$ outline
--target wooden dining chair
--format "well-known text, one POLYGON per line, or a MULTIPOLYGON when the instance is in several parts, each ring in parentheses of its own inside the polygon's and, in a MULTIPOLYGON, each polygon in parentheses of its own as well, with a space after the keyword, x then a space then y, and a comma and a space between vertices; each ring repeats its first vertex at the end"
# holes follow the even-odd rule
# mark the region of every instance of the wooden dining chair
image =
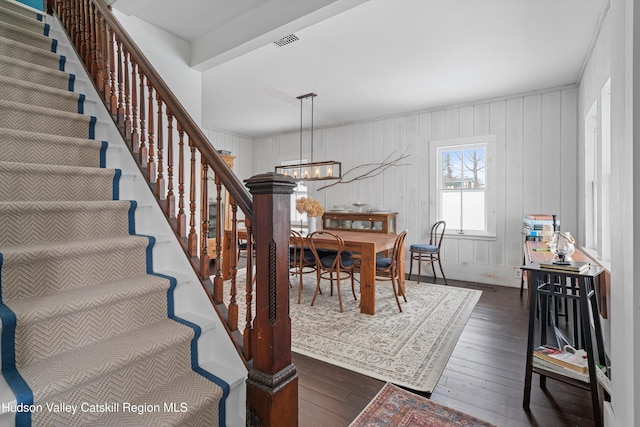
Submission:
POLYGON ((429 235, 429 242, 427 243, 412 244, 410 247, 410 266, 409 277, 411 277, 413 263, 414 259, 418 261, 418 278, 417 282, 420 283, 421 269, 422 261, 429 261, 431 265, 435 282, 437 277, 435 271, 434 262, 437 261, 446 286, 447 284, 447 280, 442 267, 441 260, 441 247, 446 227, 446 222, 441 220, 435 223, 431 228, 429 235))
POLYGON ((305 247, 304 243, 304 239, 300 233, 294 230, 291 230, 290 235, 289 271, 291 276, 298 276, 299 280, 298 293, 298 305, 301 301, 301 296, 303 288, 303 274, 312 273, 316 271, 316 264, 315 257, 311 249, 305 247))
POLYGON ((350 252, 344 250, 344 243, 342 239, 335 234, 328 231, 321 230, 312 233, 307 237, 309 241, 309 245, 314 255, 316 265, 317 279, 317 284, 311 304, 313 306, 317 296, 321 291, 320 287, 322 279, 329 280, 331 287, 331 291, 330 295, 333 295, 333 290, 334 274, 337 284, 337 290, 340 308, 340 312, 343 312, 343 305, 341 293, 341 280, 345 279, 349 277, 351 281, 351 289, 355 300, 358 300, 355 291, 353 262, 350 252), (323 251, 322 244, 317 241, 315 237, 327 238, 335 241, 336 251, 329 253, 323 251))
MULTIPOLYGON (((246 239, 242 238, 238 238, 237 245, 237 255, 238 259, 243 256, 246 257, 248 253, 248 244, 246 239)), ((238 220, 237 223, 237 230, 246 230, 246 224, 245 220, 238 220)))
POLYGON ((403 262, 404 253, 403 248, 407 230, 405 230, 396 237, 391 257, 380 257, 376 258, 376 280, 386 280, 390 281, 393 289, 395 299, 400 312, 403 312, 398 295, 402 295, 405 302, 407 302, 403 287, 401 283, 402 277, 400 277, 401 266, 403 262))

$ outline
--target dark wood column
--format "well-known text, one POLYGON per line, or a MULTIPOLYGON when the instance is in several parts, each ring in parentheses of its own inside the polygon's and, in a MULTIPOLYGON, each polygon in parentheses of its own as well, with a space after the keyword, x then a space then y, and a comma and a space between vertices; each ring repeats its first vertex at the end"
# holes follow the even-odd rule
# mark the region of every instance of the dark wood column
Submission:
POLYGON ((247 380, 247 425, 256 426, 298 426, 298 377, 295 368, 291 362, 291 324, 289 304, 288 266, 289 262, 290 208, 290 198, 296 183, 290 177, 273 173, 266 173, 246 180, 246 185, 253 196, 253 226, 256 249, 256 312, 253 324, 253 364, 247 380))

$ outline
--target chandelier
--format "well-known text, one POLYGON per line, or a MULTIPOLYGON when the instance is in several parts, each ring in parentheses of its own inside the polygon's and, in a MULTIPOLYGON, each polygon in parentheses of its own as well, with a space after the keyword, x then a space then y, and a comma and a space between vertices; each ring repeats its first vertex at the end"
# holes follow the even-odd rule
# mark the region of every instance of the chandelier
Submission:
POLYGON ((313 145, 314 131, 313 127, 314 107, 314 98, 318 95, 314 93, 309 93, 297 97, 300 101, 300 160, 298 164, 275 166, 275 172, 289 176, 298 181, 311 181, 318 180, 339 179, 341 176, 341 163, 334 161, 313 162, 313 145), (310 153, 311 161, 307 163, 302 163, 303 127, 303 101, 310 98, 311 100, 311 128, 310 133, 311 149, 310 153))

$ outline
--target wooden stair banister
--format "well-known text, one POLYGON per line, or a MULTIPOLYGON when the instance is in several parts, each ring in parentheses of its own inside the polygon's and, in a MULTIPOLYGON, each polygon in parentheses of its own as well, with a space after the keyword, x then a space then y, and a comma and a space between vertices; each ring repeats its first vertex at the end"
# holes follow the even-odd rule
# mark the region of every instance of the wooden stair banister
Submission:
POLYGON ((295 184, 290 178, 271 173, 253 177, 247 181, 251 194, 229 167, 113 14, 103 0, 47 0, 48 12, 57 14, 95 87, 128 146, 200 280, 249 371, 247 386, 247 425, 298 425, 297 374, 291 362, 291 331, 288 296, 289 198, 295 184), (238 208, 249 225, 247 229, 250 244, 256 243, 255 269, 256 289, 254 285, 253 257, 247 257, 246 286, 236 286, 237 258, 230 256, 231 286, 228 307, 224 300, 223 288, 224 282, 219 259, 224 233, 230 233, 232 241, 237 241, 236 216, 238 208), (218 202, 222 191, 227 191, 232 204, 232 230, 224 230, 218 218, 215 228, 209 222, 209 192, 214 190, 218 202), (208 239, 211 230, 215 230, 217 260, 214 275, 210 270, 208 239), (246 304, 246 319, 238 319, 238 304, 246 304), (210 170, 214 173, 215 185, 210 184, 210 170), (236 295, 238 288, 244 297, 236 295), (260 334, 253 333, 257 326, 260 334), (255 297, 255 310, 251 309, 255 297))

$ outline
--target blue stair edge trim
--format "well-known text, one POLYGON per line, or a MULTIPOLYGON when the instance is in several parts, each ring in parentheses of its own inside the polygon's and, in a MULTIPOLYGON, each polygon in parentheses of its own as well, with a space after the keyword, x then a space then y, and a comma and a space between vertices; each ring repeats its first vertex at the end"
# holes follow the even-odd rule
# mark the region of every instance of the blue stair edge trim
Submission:
POLYGON ((174 277, 154 272, 153 265, 152 250, 156 240, 154 236, 140 235, 136 236, 146 237, 150 240, 146 250, 147 264, 147 274, 153 275, 159 277, 169 280, 170 286, 167 292, 167 314, 169 318, 193 329, 194 331, 194 336, 191 342, 191 363, 193 371, 203 376, 220 387, 223 391, 223 395, 219 403, 219 427, 224 427, 226 419, 226 401, 230 392, 230 385, 225 381, 199 366, 198 359, 197 341, 201 335, 201 329, 198 325, 181 318, 175 315, 174 292, 178 280, 174 277))
POLYGON ((4 377, 16 397, 16 401, 15 422, 17 427, 27 427, 31 425, 31 410, 34 400, 32 391, 15 367, 15 337, 16 317, 14 312, 5 305, 2 296, 2 274, 3 256, 0 252, 0 319, 2 323, 2 331, 0 337, 2 344, 1 364, 4 377), (18 410, 18 408, 26 408, 26 410, 18 410))
POLYGON ((103 140, 101 144, 100 153, 100 168, 106 168, 106 153, 108 146, 108 142, 103 140))
POLYGON ((43 15, 38 13, 36 16, 36 19, 39 21, 43 21, 43 15))
POLYGON ((58 42, 57 39, 52 39, 51 50, 52 53, 56 53, 57 51, 58 42))
POLYGON ((68 90, 71 92, 73 92, 74 91, 75 75, 76 74, 69 74, 68 90))
POLYGON ((43 30, 43 34, 44 36, 48 37, 50 32, 50 25, 45 23, 44 26, 43 30))
POLYGON ((66 57, 63 55, 60 56, 59 65, 59 71, 65 71, 65 69, 66 57))
POLYGON ((94 116, 90 116, 89 133, 89 139, 95 139, 95 124, 96 126, 97 118, 94 116))
POLYGON ((119 183, 121 176, 122 173, 120 169, 115 169, 114 172, 113 185, 112 192, 113 200, 120 200, 119 197, 119 183))
POLYGON ((79 94, 78 99, 78 113, 80 114, 84 114, 84 107, 85 95, 83 94, 79 94))
POLYGON ((135 211, 137 207, 137 201, 133 200, 130 200, 130 208, 128 213, 129 233, 131 235, 135 235, 135 211))

